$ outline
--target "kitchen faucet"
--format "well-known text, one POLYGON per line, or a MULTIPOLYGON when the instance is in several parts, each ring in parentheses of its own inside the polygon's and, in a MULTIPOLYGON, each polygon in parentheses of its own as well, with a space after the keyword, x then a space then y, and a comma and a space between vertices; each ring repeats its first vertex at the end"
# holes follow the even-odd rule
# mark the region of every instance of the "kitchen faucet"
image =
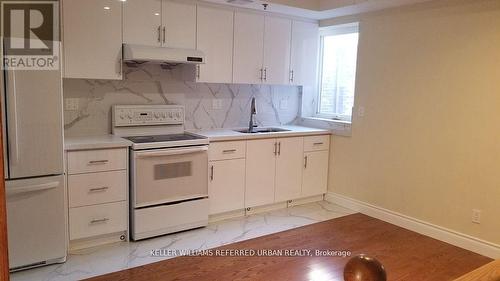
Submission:
POLYGON ((253 97, 251 103, 250 118, 248 130, 249 133, 253 133, 254 132, 254 128, 257 127, 256 120, 255 122, 256 108, 256 101, 255 97, 253 97))

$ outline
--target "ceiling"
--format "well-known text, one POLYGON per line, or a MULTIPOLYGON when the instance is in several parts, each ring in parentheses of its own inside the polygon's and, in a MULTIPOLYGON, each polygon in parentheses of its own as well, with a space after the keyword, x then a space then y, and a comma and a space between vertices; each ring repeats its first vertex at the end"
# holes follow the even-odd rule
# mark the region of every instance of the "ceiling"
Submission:
MULTIPOLYGON (((267 11, 319 20, 329 19, 343 16, 352 15, 374 11, 395 7, 409 5, 432 0, 264 0, 254 0, 250 3, 242 4, 227 3, 227 0, 204 0, 202 1, 252 9, 259 10, 263 10, 263 4, 268 4, 267 11)), ((244 3, 247 0, 239 0, 244 3)))

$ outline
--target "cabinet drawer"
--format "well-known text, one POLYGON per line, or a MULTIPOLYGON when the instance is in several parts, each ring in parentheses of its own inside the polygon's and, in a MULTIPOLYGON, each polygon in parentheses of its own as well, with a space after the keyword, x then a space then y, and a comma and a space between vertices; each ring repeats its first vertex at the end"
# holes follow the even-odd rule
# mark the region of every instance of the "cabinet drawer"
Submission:
POLYGON ((230 142, 220 142, 210 143, 209 150, 209 160, 223 160, 232 159, 245 158, 246 145, 246 141, 234 141, 230 142))
POLYGON ((305 137, 304 140, 304 151, 307 152, 316 151, 329 150, 330 136, 331 135, 322 135, 318 136, 313 136, 305 137))
POLYGON ((75 174, 106 171, 119 170, 125 170, 127 167, 127 149, 121 148, 123 149, 108 149, 96 150, 74 151, 68 152, 68 174, 75 174))
POLYGON ((75 208, 70 208, 69 215, 70 240, 80 239, 100 235, 113 233, 127 230, 127 205, 125 201, 114 203, 106 204, 75 208))
POLYGON ((127 200, 127 175, 126 170, 122 170, 118 171, 104 172, 87 174, 69 175, 68 178, 69 206, 72 208, 112 202, 123 201, 127 200))

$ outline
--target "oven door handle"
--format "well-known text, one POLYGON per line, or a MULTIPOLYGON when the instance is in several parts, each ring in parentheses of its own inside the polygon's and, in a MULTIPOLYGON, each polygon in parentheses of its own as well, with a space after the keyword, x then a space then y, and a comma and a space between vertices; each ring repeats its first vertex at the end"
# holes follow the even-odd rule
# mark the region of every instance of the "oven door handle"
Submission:
POLYGON ((155 157, 168 156, 184 154, 189 154, 203 152, 208 151, 208 147, 204 146, 202 147, 193 148, 171 149, 157 151, 139 152, 136 154, 136 158, 144 158, 155 157))

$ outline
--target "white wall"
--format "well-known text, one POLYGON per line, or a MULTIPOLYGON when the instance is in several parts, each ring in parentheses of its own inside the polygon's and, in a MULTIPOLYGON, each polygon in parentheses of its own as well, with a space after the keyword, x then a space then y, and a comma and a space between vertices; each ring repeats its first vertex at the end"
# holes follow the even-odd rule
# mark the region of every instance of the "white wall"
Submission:
MULTIPOLYGON (((442 1, 363 16, 360 20, 359 56, 356 89, 356 107, 365 106, 365 117, 354 117, 351 137, 333 137, 329 191, 353 198, 495 243, 500 244, 500 12, 500 1, 461 1, 442 1), (482 224, 471 223, 472 208, 482 209, 482 224)), ((327 25, 340 21, 336 20, 321 23, 327 25)))

